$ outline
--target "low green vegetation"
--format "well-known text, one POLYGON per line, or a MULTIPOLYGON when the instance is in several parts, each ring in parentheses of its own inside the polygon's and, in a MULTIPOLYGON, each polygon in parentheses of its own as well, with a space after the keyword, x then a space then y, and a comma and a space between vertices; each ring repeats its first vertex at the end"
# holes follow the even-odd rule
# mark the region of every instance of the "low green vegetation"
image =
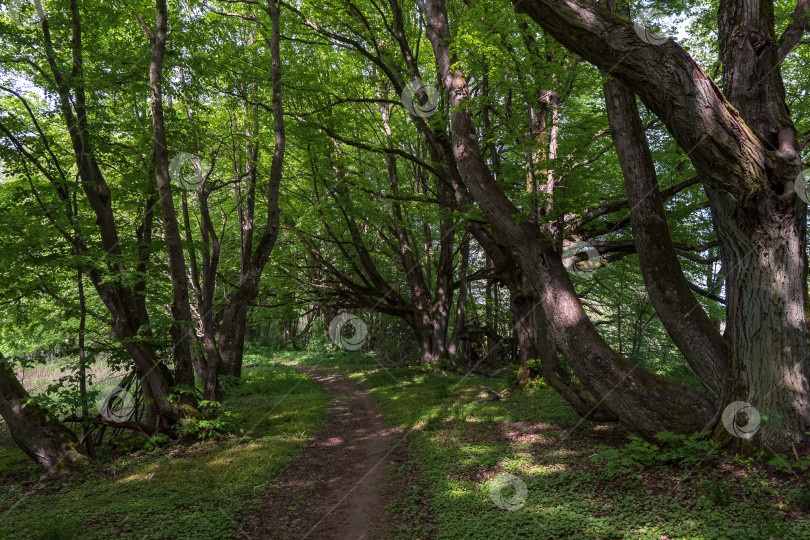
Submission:
MULTIPOLYGON (((246 355, 245 364, 257 364, 245 370, 242 383, 235 388, 225 406, 232 411, 235 431, 224 437, 186 445, 170 445, 164 436, 149 440, 139 435, 114 451, 100 446, 100 458, 88 469, 64 478, 40 480, 41 470, 15 446, 4 426, 0 427, 0 537, 20 539, 165 538, 219 539, 240 537, 239 524, 242 517, 262 498, 265 489, 300 453, 308 438, 323 421, 328 397, 312 380, 290 367, 271 362, 265 354, 246 355)), ((205 424, 188 427, 194 438, 217 426, 221 415, 205 424)))
POLYGON ((539 380, 523 390, 514 389, 503 379, 417 367, 392 367, 379 364, 373 355, 356 352, 275 352, 257 349, 245 359, 251 365, 225 405, 233 412, 237 431, 223 438, 175 447, 160 439, 131 441, 143 449, 121 448, 102 457, 90 469, 59 480, 39 480, 39 472, 2 432, 0 463, 5 475, 0 490, 0 530, 3 538, 228 538, 240 536, 239 523, 261 499, 265 489, 299 454, 306 441, 324 419, 327 397, 313 381, 292 368, 294 363, 337 370, 367 386, 390 424, 402 429, 396 444, 407 459, 388 469, 386 537, 399 539, 586 538, 713 539, 810 538, 810 476, 802 470, 784 471, 764 460, 720 455, 699 438, 660 434, 660 445, 651 445, 621 428, 580 420, 560 397, 539 380), (499 393, 503 399, 488 402, 489 388, 499 393))
POLYGON ((405 428, 400 445, 408 446, 415 470, 401 472, 417 475, 428 491, 405 491, 396 495, 388 508, 399 515, 390 537, 405 539, 434 537, 447 539, 542 538, 756 539, 765 538, 810 538, 809 475, 782 472, 762 460, 720 456, 697 438, 660 434, 661 447, 652 446, 618 427, 580 420, 555 392, 540 382, 523 391, 510 389, 505 382, 476 375, 450 374, 424 368, 382 367, 372 356, 341 352, 330 354, 283 354, 282 359, 333 368, 367 384, 391 424, 405 428), (526 501, 519 497, 519 486, 507 485, 499 492, 502 508, 493 502, 494 479, 510 473, 526 485, 526 501), (476 401, 486 396, 485 386, 504 393, 502 401, 476 401), (422 496, 427 496, 430 515, 424 516, 422 496))

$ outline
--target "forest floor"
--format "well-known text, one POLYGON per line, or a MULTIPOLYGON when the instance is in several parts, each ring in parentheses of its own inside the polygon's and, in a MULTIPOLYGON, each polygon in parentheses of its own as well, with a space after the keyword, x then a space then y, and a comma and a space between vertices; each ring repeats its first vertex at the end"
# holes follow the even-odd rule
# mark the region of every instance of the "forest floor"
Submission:
POLYGON ((299 457, 307 442, 324 422, 329 396, 316 382, 299 370, 273 362, 268 354, 246 354, 245 362, 255 365, 244 372, 241 384, 231 392, 226 405, 236 414, 238 431, 222 439, 175 445, 156 442, 150 446, 147 438, 136 433, 128 433, 116 441, 118 447, 102 446, 97 448, 98 459, 90 467, 63 478, 42 478, 41 472, 13 442, 5 426, 0 421, 0 539, 26 539, 55 540, 125 538, 130 539, 200 539, 246 538, 240 530, 241 521, 261 503, 265 489, 279 478, 285 469, 299 457))
POLYGON ((810 477, 807 472, 784 472, 755 459, 707 452, 699 445, 679 449, 685 461, 639 464, 638 456, 659 456, 670 451, 633 440, 623 428, 580 420, 559 395, 539 381, 521 390, 509 386, 509 380, 419 366, 394 366, 362 352, 279 352, 253 349, 244 360, 251 364, 226 404, 234 411, 241 429, 224 439, 191 444, 146 446, 137 437, 119 449, 101 448, 99 460, 87 469, 65 478, 44 479, 0 425, 0 538, 63 539, 127 538, 170 539, 269 538, 462 539, 466 540, 587 538, 594 539, 642 538, 652 540, 810 538, 810 477), (503 396, 499 401, 484 401, 491 387, 503 396))
POLYGON ((386 505, 382 496, 386 483, 386 470, 393 462, 392 434, 398 429, 388 428, 379 410, 361 384, 339 374, 320 368, 300 368, 334 397, 324 423, 308 444, 302 455, 284 474, 282 479, 269 488, 263 504, 243 529, 249 538, 305 538, 333 540, 379 538, 386 505))
POLYGON ((672 448, 633 441, 622 427, 580 420, 558 394, 539 381, 522 390, 511 387, 506 377, 491 378, 463 371, 456 373, 423 367, 392 366, 368 354, 340 352, 329 354, 278 353, 277 361, 328 368, 362 384, 382 412, 387 425, 402 430, 395 435, 396 447, 406 449, 406 459, 388 467, 385 522, 381 539, 462 539, 466 540, 587 538, 596 539, 640 538, 659 540, 690 539, 810 539, 810 474, 779 471, 760 460, 705 451, 705 446, 674 440, 672 448), (666 464, 640 464, 644 457, 663 455, 671 451, 685 458, 666 464), (503 396, 499 401, 485 401, 491 387, 503 396), (611 460, 595 461, 598 456, 616 456, 611 460))

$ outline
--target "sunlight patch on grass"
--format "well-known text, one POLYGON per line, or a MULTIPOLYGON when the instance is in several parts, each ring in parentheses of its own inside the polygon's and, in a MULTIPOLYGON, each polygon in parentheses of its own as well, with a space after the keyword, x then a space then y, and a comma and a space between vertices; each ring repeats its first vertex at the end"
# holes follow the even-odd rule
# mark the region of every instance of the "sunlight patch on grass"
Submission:
MULTIPOLYGON (((214 539, 239 537, 239 519, 260 502, 264 489, 300 454, 307 439, 324 419, 328 396, 307 376, 285 365, 271 363, 262 355, 246 354, 245 363, 259 363, 256 367, 246 369, 244 383, 235 390, 233 399, 227 403, 237 415, 245 432, 220 441, 200 443, 172 449, 171 455, 165 450, 120 455, 112 460, 100 460, 86 470, 63 479, 49 480, 28 495, 13 485, 0 484, 0 531, 14 530, 15 539, 38 538, 46 527, 55 526, 69 536, 84 538, 214 539), (268 415, 268 402, 277 407, 268 415)), ((21 454, 18 449, 0 448, 0 456, 21 454)))
MULTIPOLYGON (((810 522, 806 518, 793 523, 780 522, 781 494, 772 492, 761 472, 755 469, 701 470, 699 477, 721 476, 736 481, 735 493, 744 494, 734 498, 728 508, 717 507, 707 499, 706 488, 695 478, 683 480, 684 470, 660 468, 641 470, 612 479, 605 477, 604 468, 589 461, 596 445, 612 438, 619 443, 623 440, 612 426, 581 421, 568 404, 552 390, 541 383, 523 391, 511 390, 502 401, 475 403, 483 384, 501 391, 500 381, 410 368, 390 369, 391 373, 371 372, 377 363, 357 351, 351 359, 349 353, 337 353, 333 368, 366 374, 364 382, 392 425, 415 428, 410 444, 423 480, 430 487, 429 506, 435 515, 440 539, 545 538, 652 538, 810 538, 810 522), (503 472, 510 472, 524 481, 529 492, 524 507, 510 512, 496 506, 490 498, 488 480, 503 472), (391 383, 391 374, 398 379, 400 384, 391 383)), ((403 539, 419 535, 403 523, 392 536, 403 539)), ((419 512, 419 501, 408 512, 419 512)))

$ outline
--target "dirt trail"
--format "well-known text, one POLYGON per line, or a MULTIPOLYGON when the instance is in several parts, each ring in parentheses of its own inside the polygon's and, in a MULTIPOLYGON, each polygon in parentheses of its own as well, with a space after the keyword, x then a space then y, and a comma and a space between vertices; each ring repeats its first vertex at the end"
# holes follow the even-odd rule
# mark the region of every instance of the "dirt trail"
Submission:
POLYGON ((379 411, 361 385, 338 374, 315 368, 298 367, 331 393, 334 398, 324 424, 309 443, 300 458, 283 474, 282 479, 268 490, 262 508, 247 521, 244 531, 249 538, 300 539, 377 539, 386 504, 381 494, 385 486, 394 430, 386 426, 379 411))

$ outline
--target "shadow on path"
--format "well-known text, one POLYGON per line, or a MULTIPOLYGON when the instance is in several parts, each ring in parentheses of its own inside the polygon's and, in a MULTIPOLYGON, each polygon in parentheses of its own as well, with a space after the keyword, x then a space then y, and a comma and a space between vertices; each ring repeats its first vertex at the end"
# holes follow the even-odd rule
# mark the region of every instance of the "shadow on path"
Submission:
POLYGON ((387 503, 381 495, 386 483, 386 473, 392 448, 392 435, 400 429, 387 427, 379 410, 361 385, 341 375, 322 369, 296 366, 332 394, 333 400, 324 423, 306 447, 301 457, 283 474, 282 479, 267 490, 264 502, 257 512, 248 518, 244 528, 245 534, 251 538, 296 539, 377 539, 387 503))

